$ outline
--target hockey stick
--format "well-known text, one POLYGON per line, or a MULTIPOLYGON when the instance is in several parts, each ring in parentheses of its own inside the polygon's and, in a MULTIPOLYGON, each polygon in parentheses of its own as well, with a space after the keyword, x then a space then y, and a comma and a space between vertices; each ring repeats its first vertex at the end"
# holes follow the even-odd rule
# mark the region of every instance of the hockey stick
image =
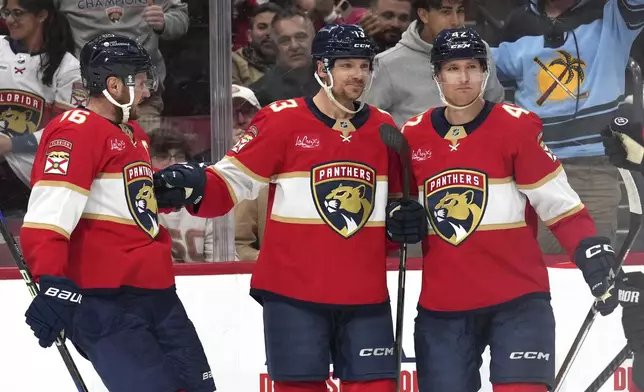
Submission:
MULTIPOLYGON (((33 279, 32 275, 27 266, 21 251, 13 236, 10 232, 5 218, 0 210, 0 233, 6 242, 23 279, 27 286, 32 298, 38 295, 39 290, 33 279)), ((73 380, 76 387, 79 392, 89 392, 73 359, 62 338, 64 331, 56 341, 56 346, 73 380)))
MULTIPOLYGON (((610 285, 614 285, 615 277, 621 269, 627 257, 642 226, 642 191, 644 191, 644 184, 642 184, 641 175, 636 174, 638 180, 636 181, 631 172, 620 168, 619 171, 623 179, 628 199, 630 215, 629 220, 629 229, 627 234, 617 256, 617 267, 611 272, 610 279, 610 285)), ((585 319, 558 373, 555 380, 554 392, 559 391, 578 353, 594 322, 597 312, 594 302, 590 310, 585 319)))
MULTIPOLYGON (((395 345, 394 350, 397 363, 396 382, 397 385, 396 390, 400 392, 401 382, 400 378, 402 359, 403 320, 404 312, 404 305, 406 274, 407 252, 407 243, 400 243, 399 268, 396 319, 395 336, 395 345)), ((382 124, 379 129, 381 138, 384 144, 394 150, 399 156, 402 166, 402 200, 407 202, 410 198, 409 190, 410 188, 410 151, 408 143, 403 134, 395 127, 389 124, 382 124)))
POLYGON ((630 357, 632 351, 628 345, 626 345, 588 387, 584 392, 597 392, 614 373, 617 369, 624 361, 630 357))

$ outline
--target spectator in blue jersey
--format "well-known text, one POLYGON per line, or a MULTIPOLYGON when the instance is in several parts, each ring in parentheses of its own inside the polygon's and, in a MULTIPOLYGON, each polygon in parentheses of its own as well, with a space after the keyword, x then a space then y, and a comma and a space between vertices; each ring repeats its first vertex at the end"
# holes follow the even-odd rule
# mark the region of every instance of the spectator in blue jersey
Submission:
MULTIPOLYGON (((609 164, 603 154, 600 132, 608 124, 624 97, 625 83, 625 70, 632 44, 644 25, 644 0, 530 0, 529 4, 512 12, 505 23, 501 43, 493 51, 500 79, 514 80, 518 86, 515 95, 516 103, 540 116, 544 125, 543 131, 544 141, 562 162, 570 183, 580 196, 597 224, 598 234, 614 240, 617 227, 617 212, 620 196, 617 170, 609 164)), ((563 253, 552 235, 546 230, 540 230, 539 239, 544 253, 563 253)))

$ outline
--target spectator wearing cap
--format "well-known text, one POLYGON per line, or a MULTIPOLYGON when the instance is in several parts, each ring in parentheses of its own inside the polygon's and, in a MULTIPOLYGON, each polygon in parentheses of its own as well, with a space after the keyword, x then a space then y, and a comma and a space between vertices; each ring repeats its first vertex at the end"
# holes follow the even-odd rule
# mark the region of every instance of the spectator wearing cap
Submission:
POLYGON ((248 32, 250 43, 246 46, 239 49, 233 53, 232 58, 233 65, 232 70, 232 78, 233 84, 247 86, 260 79, 269 68, 275 64, 276 60, 277 49, 275 43, 271 38, 270 33, 270 28, 273 17, 282 9, 273 3, 266 3, 255 8, 251 16, 251 24, 248 32))
MULTIPOLYGON (((414 6, 419 19, 411 23, 396 46, 376 56, 374 62, 374 73, 372 86, 367 96, 367 102, 390 113, 398 126, 402 126, 409 119, 432 107, 443 106, 437 86, 433 81, 433 70, 430 60, 433 39, 444 29, 462 27, 465 23, 464 0, 415 0, 414 6)), ((489 76, 484 95, 485 100, 500 102, 504 99, 504 89, 497 78, 493 59, 489 56, 488 61, 489 76)))
MULTIPOLYGON (((265 188, 260 191, 258 198, 253 200, 245 200, 239 203, 234 209, 235 219, 235 244, 237 257, 243 261, 253 261, 257 260, 261 243, 263 239, 266 221, 268 188, 265 188)), ((242 86, 232 85, 233 109, 234 113, 233 118, 233 142, 236 143, 251 123, 251 120, 260 108, 259 102, 251 90, 242 86)))
POLYGON ((274 101, 312 95, 319 91, 319 86, 314 77, 314 66, 311 55, 311 45, 315 33, 312 22, 306 14, 299 10, 293 8, 280 10, 272 20, 271 29, 271 35, 278 48, 277 63, 258 80, 249 86, 255 94, 261 106, 266 106, 274 101))
POLYGON ((55 0, 57 7, 68 19, 73 32, 76 45, 76 54, 80 53, 81 48, 90 40, 103 33, 112 33, 129 37, 144 46, 150 55, 159 79, 159 89, 148 98, 139 106, 140 118, 139 123, 148 131, 158 128, 161 122, 160 116, 163 110, 163 102, 162 98, 163 84, 166 74, 165 62, 159 49, 159 40, 175 40, 186 34, 189 24, 188 6, 180 0, 112 1, 81 0, 75 1, 55 0))
MULTIPOLYGON (((543 141, 561 162, 569 181, 595 221, 598 234, 615 242, 617 230, 617 210, 621 198, 618 171, 608 161, 604 154, 600 133, 610 122, 625 98, 625 70, 633 42, 644 26, 644 0, 611 0, 607 1, 585 0, 531 0, 528 4, 513 11, 505 22, 498 48, 493 50, 500 78, 516 82, 515 100, 518 105, 538 115, 543 123, 543 141)), ((544 253, 565 253, 555 238, 543 224, 539 232, 539 242, 544 253)))

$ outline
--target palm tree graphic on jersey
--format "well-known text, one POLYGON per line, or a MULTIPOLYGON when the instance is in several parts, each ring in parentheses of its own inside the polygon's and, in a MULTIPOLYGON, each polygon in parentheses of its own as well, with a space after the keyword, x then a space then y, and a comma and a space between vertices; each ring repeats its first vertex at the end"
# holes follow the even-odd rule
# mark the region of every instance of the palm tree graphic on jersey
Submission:
POLYGON ((585 78, 584 68, 586 67, 586 63, 582 60, 574 57, 568 52, 561 50, 557 50, 559 57, 549 62, 547 66, 537 57, 532 60, 551 78, 552 82, 539 98, 536 102, 538 106, 542 106, 547 99, 554 93, 558 86, 569 96, 574 99, 585 98, 588 96, 588 92, 576 94, 572 90, 579 90, 585 78), (556 72, 560 70, 558 76, 553 73, 553 68, 556 72), (570 88, 567 86, 571 84, 575 85, 570 88))

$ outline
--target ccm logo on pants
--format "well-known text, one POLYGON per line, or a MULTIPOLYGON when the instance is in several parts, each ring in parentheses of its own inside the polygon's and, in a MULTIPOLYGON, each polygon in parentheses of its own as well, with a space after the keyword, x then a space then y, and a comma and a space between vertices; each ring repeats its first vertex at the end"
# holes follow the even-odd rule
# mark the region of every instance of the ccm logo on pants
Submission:
POLYGON ((359 355, 364 357, 367 356, 384 356, 393 355, 394 353, 394 349, 392 348, 367 348, 360 350, 359 355))
POLYGON ((521 359, 536 360, 540 360, 542 359, 548 361, 550 356, 550 354, 548 353, 536 352, 512 352, 509 357, 511 359, 516 360, 521 359))

